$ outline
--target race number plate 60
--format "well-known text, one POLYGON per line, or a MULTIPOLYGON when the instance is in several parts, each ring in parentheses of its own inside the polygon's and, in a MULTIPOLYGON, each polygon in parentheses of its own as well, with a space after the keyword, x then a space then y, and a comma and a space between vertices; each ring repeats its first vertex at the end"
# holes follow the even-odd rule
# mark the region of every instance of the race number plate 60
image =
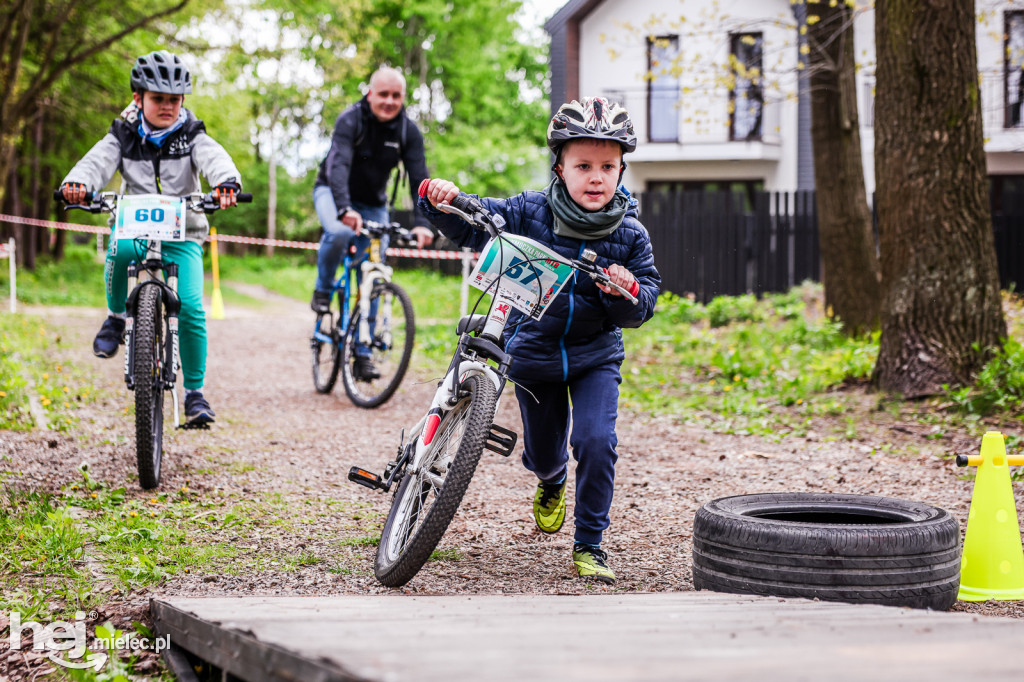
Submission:
POLYGON ((119 199, 115 227, 117 239, 145 239, 165 241, 183 241, 185 237, 185 200, 177 197, 153 194, 125 195, 119 199))

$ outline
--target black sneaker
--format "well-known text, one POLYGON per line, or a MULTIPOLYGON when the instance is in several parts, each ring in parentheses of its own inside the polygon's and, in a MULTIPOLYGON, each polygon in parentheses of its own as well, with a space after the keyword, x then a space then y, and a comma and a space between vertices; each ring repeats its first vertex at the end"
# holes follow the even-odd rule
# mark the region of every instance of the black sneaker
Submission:
POLYGON ((615 581, 614 573, 607 565, 607 553, 595 546, 576 542, 573 549, 573 561, 579 577, 585 579, 590 579, 613 585, 615 581))
POLYGON ((200 391, 186 392, 185 403, 185 414, 187 424, 192 427, 200 426, 214 422, 215 414, 211 407, 200 391))
POLYGON ((374 366, 370 358, 366 357, 356 356, 353 367, 353 376, 357 381, 366 382, 370 382, 377 379, 381 376, 380 372, 374 366))
POLYGON ((125 320, 112 316, 108 316, 103 323, 93 342, 93 352, 97 357, 108 358, 115 356, 118 350, 118 346, 124 343, 125 320))
POLYGON ((311 301, 311 309, 318 314, 324 314, 329 312, 331 293, 318 290, 315 289, 311 301))

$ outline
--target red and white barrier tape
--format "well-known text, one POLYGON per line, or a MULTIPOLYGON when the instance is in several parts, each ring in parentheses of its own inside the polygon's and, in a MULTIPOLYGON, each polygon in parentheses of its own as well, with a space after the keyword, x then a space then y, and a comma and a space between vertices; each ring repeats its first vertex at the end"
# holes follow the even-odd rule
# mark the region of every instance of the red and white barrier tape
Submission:
POLYGON ((97 234, 109 234, 111 228, 107 227, 83 225, 35 219, 9 215, 4 214, 0 214, 0 222, 5 222, 58 229, 85 232, 97 234))
POLYGON ((8 245, 5 243, 0 243, 0 259, 10 257, 10 251, 8 245))
MULTIPOLYGON (((110 227, 92 226, 35 219, 0 214, 0 222, 5 222, 106 235, 110 232, 110 227)), ((271 245, 277 247, 319 250, 319 243, 249 237, 234 235, 217 234, 209 236, 211 240, 215 239, 222 242, 231 242, 255 245, 271 245)), ((400 248, 389 248, 387 254, 392 257, 425 258, 429 259, 458 260, 463 257, 463 253, 459 251, 447 251, 400 248)), ((474 253, 470 255, 474 259, 478 258, 479 253, 474 253)))
POLYGON ((273 240, 262 238, 249 237, 234 235, 219 234, 208 236, 211 241, 215 240, 223 242, 230 242, 259 245, 270 245, 291 248, 296 248, 312 250, 319 250, 319 243, 291 241, 287 240, 273 240))

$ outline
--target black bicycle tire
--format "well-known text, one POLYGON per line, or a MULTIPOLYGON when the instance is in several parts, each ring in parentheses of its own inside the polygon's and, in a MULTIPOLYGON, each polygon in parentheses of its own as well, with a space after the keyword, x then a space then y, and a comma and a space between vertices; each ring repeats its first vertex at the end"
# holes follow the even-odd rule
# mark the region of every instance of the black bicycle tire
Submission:
POLYGON ((136 310, 134 328, 132 334, 132 354, 135 401, 136 453, 140 486, 146 490, 156 488, 159 484, 161 474, 163 417, 163 386, 160 374, 163 349, 161 334, 163 330, 161 291, 156 285, 143 286, 136 300, 136 310))
MULTIPOLYGON (((404 476, 394 496, 383 530, 374 563, 374 572, 380 583, 390 587, 400 587, 414 577, 426 562, 440 541, 459 507, 480 459, 494 416, 497 400, 497 391, 488 376, 476 375, 468 378, 462 385, 469 389, 467 423, 457 450, 440 490, 422 522, 405 545, 397 559, 391 564, 385 563, 386 543, 396 517, 396 512, 414 480, 410 475, 404 476)), ((447 420, 456 412, 452 409, 437 428, 440 434, 447 420)))
POLYGON ((397 368, 391 378, 377 394, 368 396, 361 392, 359 383, 355 381, 352 368, 354 360, 354 348, 353 341, 356 337, 361 314, 357 309, 353 315, 346 333, 342 356, 342 380, 347 396, 357 406, 368 409, 379 407, 392 397, 399 387, 408 369, 412 355, 415 336, 415 317, 410 297, 401 286, 393 282, 379 282, 374 287, 371 297, 378 298, 383 290, 390 290, 400 304, 406 331, 404 342, 397 368))
POLYGON ((821 493, 765 493, 721 498, 703 505, 696 514, 693 533, 693 578, 695 588, 726 592, 946 610, 956 602, 960 575, 959 522, 947 511, 927 504, 875 496, 821 493))
POLYGON ((320 353, 324 351, 326 344, 311 336, 311 362, 314 386, 315 390, 321 394, 329 394, 333 389, 336 383, 340 369, 341 349, 337 341, 341 316, 340 312, 341 292, 331 295, 330 302, 330 312, 331 322, 329 330, 323 330, 322 321, 327 315, 318 313, 315 329, 320 329, 322 333, 327 333, 335 340, 328 351, 330 355, 330 369, 325 376, 320 373, 320 353))

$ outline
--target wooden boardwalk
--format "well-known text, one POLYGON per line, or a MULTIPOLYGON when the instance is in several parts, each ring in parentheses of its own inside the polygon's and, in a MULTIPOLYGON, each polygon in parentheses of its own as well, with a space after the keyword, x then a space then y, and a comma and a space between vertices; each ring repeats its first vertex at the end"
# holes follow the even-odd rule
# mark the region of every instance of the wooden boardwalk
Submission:
MULTIPOLYGON (((953 613, 700 592, 580 596, 534 595, 272 597, 226 598, 154 598, 151 609, 158 634, 170 636, 173 645, 216 667, 224 679, 301 681, 360 680, 379 682, 543 681, 814 680, 929 680, 1023 680, 1024 672, 1017 653, 1024 638, 1024 621, 953 613)), ((187 680, 190 665, 178 679, 187 680)))

